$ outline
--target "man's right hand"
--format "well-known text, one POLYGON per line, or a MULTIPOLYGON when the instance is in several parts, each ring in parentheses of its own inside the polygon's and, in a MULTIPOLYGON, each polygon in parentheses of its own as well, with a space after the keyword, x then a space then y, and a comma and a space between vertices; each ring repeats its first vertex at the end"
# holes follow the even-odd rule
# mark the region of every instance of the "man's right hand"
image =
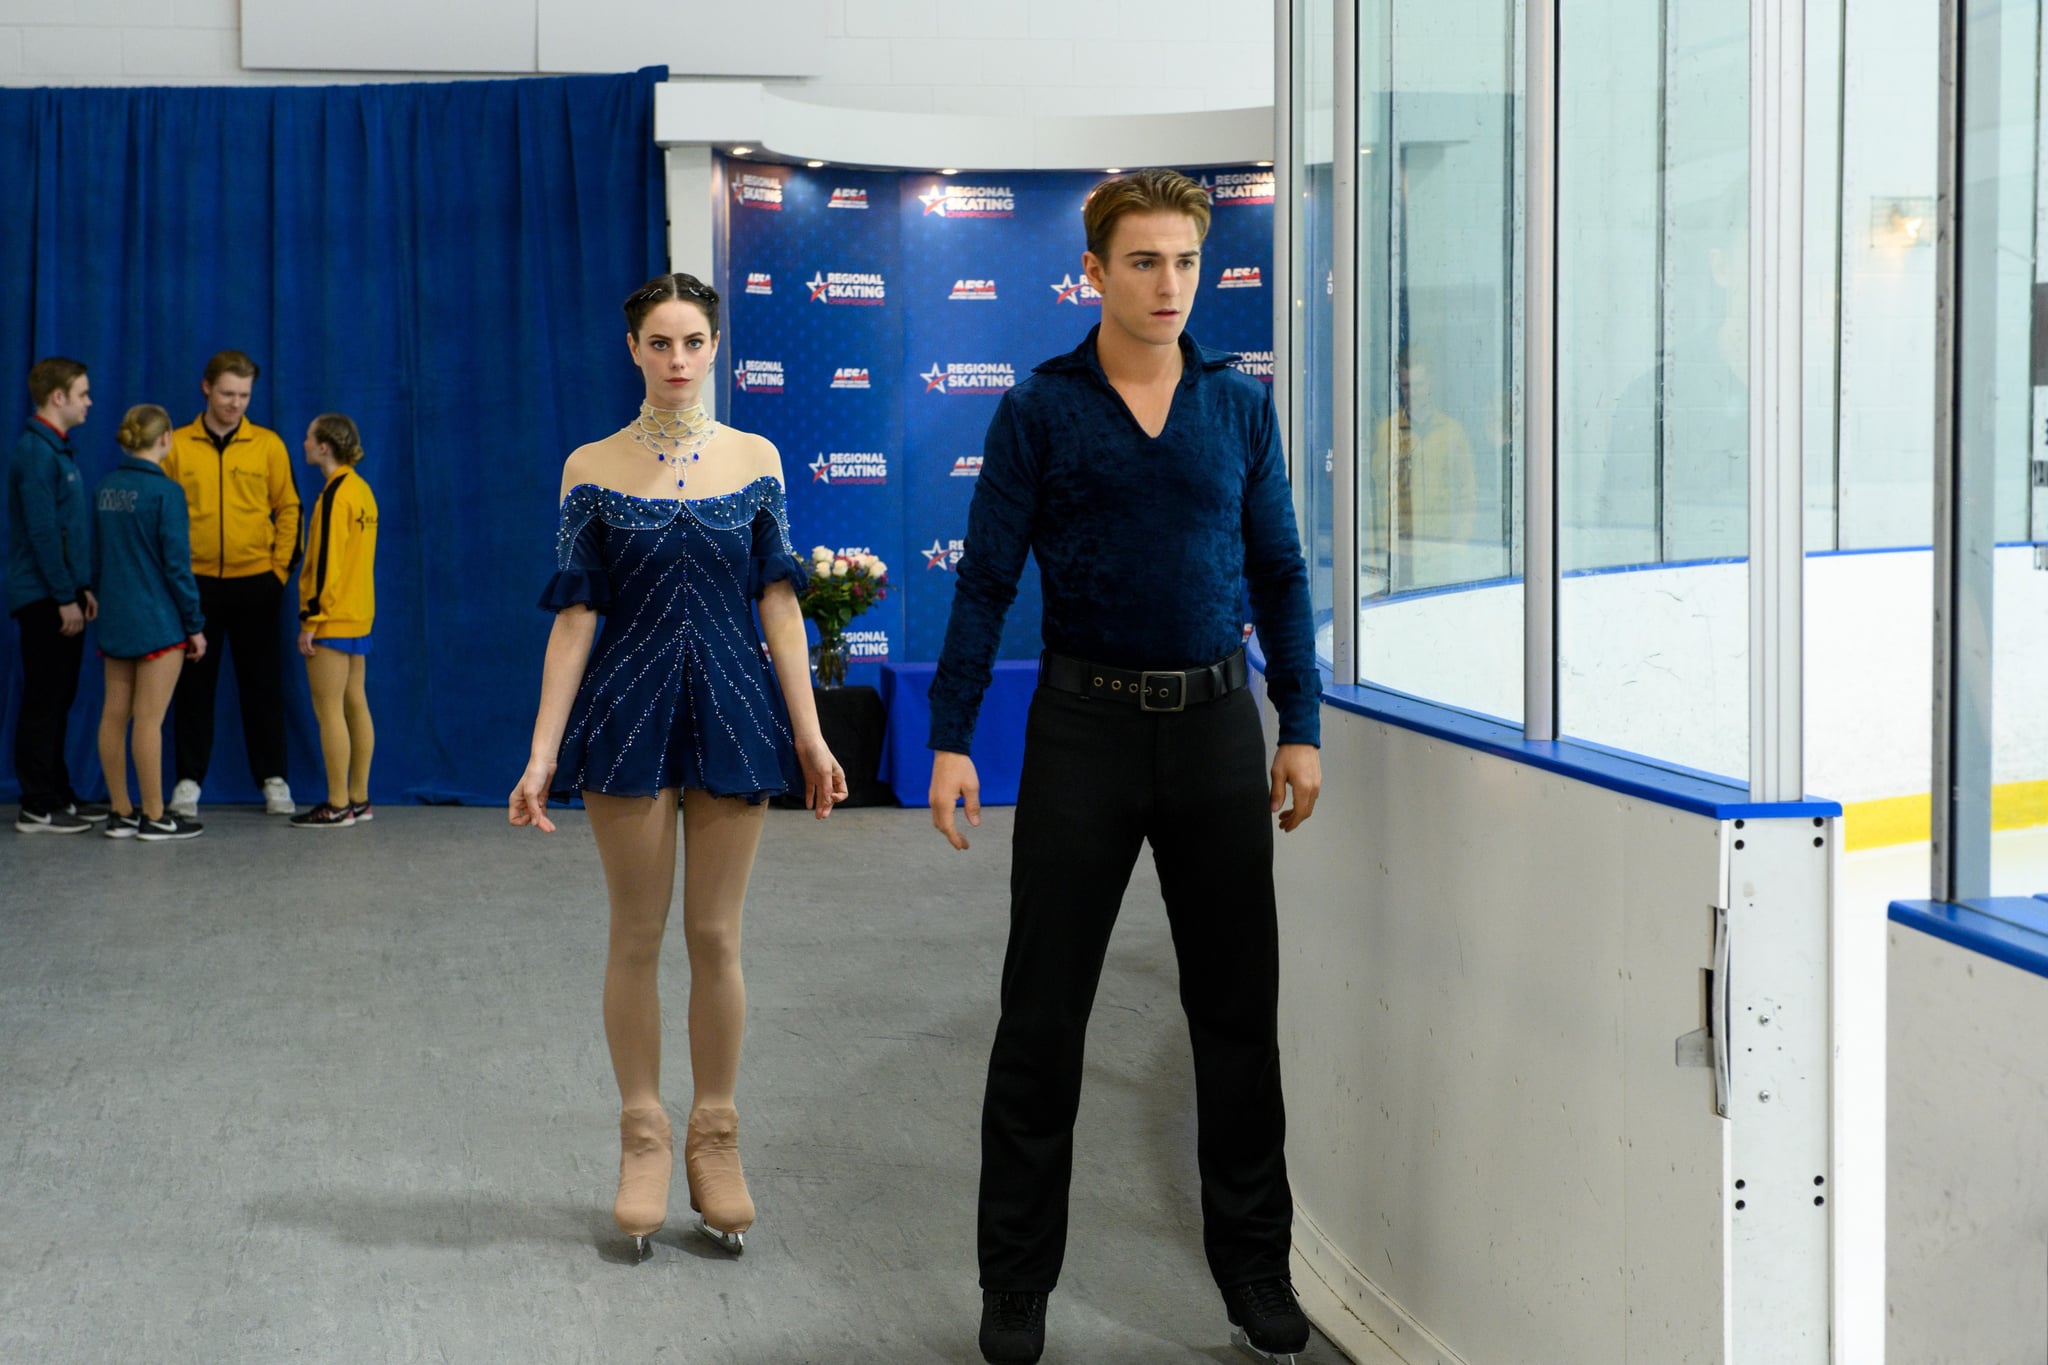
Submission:
POLYGON ((968 755, 949 751, 936 751, 934 758, 929 800, 934 825, 957 850, 969 849, 969 841, 957 827, 954 816, 956 804, 964 799, 968 825, 978 827, 980 822, 979 782, 974 763, 968 755))
POLYGON ((80 604, 75 601, 70 603, 64 603, 59 605, 60 623, 60 634, 65 637, 78 636, 84 629, 86 622, 84 611, 80 604))

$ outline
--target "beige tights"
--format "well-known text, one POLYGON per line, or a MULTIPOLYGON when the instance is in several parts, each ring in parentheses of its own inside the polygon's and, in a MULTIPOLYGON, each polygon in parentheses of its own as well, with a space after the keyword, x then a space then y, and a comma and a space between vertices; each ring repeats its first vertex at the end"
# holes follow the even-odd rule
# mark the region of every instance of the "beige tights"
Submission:
POLYGON ((328 804, 336 810, 368 801, 368 776, 376 737, 366 697, 366 657, 317 646, 306 660, 309 686, 318 725, 326 777, 328 804))
MULTIPOLYGON (((611 908, 610 934, 603 1004, 604 1021, 623 1109, 660 1105, 661 1023, 657 969, 674 886, 677 849, 676 793, 665 789, 653 798, 621 798, 586 792, 584 798, 605 873, 611 908)), ((695 1108, 733 1106, 744 1026, 745 992, 740 963, 742 909, 767 807, 687 789, 683 794, 681 822, 684 863, 684 929, 691 973, 688 1026, 695 1108)))
POLYGON ((144 816, 155 821, 164 815, 162 776, 162 727, 185 656, 182 649, 148 660, 105 659, 105 696, 97 743, 113 810, 125 817, 134 813, 127 786, 129 729, 133 726, 132 748, 144 816))

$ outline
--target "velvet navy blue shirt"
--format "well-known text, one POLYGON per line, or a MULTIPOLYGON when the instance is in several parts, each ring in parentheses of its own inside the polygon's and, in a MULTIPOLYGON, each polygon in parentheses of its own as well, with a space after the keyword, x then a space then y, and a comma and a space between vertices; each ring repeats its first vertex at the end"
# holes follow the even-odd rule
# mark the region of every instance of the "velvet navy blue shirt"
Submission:
POLYGON ((1279 716, 1280 743, 1319 743, 1319 689, 1308 591, 1274 405, 1266 386, 1230 366, 1235 357, 1182 339, 1184 370, 1159 437, 1148 437, 1099 365, 1097 328, 1074 351, 1045 362, 1001 400, 989 427, 941 659, 930 692, 930 748, 966 754, 1027 551, 1035 555, 1041 572, 1044 646, 1085 661, 1132 669, 1180 669, 1216 663, 1241 647, 1243 584, 1267 661, 1267 688, 1279 716))

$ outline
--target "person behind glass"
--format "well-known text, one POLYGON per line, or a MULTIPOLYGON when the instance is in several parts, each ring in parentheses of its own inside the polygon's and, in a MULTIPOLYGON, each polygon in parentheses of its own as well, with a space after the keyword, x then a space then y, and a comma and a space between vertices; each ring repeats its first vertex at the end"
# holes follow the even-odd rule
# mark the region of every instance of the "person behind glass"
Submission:
POLYGON ((304 656, 326 772, 326 799, 289 821, 296 828, 329 829, 350 827, 374 818, 368 795, 368 776, 374 745, 374 728, 366 695, 366 671, 374 613, 374 566, 378 521, 377 501, 356 468, 364 454, 356 424, 344 414, 329 413, 313 419, 302 442, 306 461, 326 480, 308 518, 305 560, 301 569, 298 650, 304 656))
POLYGON ((172 424, 167 411, 153 404, 130 407, 116 434, 122 454, 117 466, 95 489, 94 581, 100 585, 103 605, 97 625, 98 648, 105 668, 105 695, 98 735, 99 755, 113 803, 105 834, 151 842, 189 839, 202 833, 201 823, 166 810, 162 766, 162 725, 185 659, 202 657, 207 649, 199 595, 191 570, 189 522, 184 491, 160 468, 170 449, 172 424), (127 793, 130 725, 140 800, 139 814, 127 793))
POLYGON ((1300 1351, 1309 1333, 1288 1281, 1291 1219, 1277 1035, 1278 958, 1272 822, 1291 832, 1311 815, 1320 789, 1319 694, 1308 594, 1274 405, 1266 388, 1187 335, 1211 208, 1203 189, 1175 171, 1146 170, 1098 185, 1085 207, 1085 275, 1102 296, 1102 320, 1074 351, 1045 362, 998 402, 987 436, 941 658, 931 687, 932 821, 957 849, 969 847, 953 816, 958 802, 979 825, 979 786, 969 742, 1027 550, 1041 568, 1044 652, 1027 726, 1013 835, 1010 930, 983 1113, 978 1232, 984 1358, 993 1362, 1035 1362, 1043 1350, 1046 1304, 1062 1267, 1085 1031, 1114 919, 1141 845, 1150 842, 1169 918, 1194 1052, 1205 1252, 1231 1321, 1260 1352, 1300 1351), (1238 609, 1246 581, 1279 722, 1279 748, 1269 768, 1259 713, 1249 690, 1238 609))
POLYGON ((23 833, 80 834, 107 817, 108 807, 83 805, 72 786, 65 754, 68 713, 76 698, 86 624, 96 618, 98 606, 91 579, 90 515, 69 432, 85 420, 93 403, 85 365, 74 360, 52 356, 33 365, 27 382, 34 411, 12 453, 7 472, 7 557, 9 610, 17 626, 25 686, 16 723, 15 770, 22 791, 15 829, 23 833))
POLYGON ((739 956, 742 907, 769 797, 800 786, 820 820, 848 794, 844 774, 819 733, 797 593, 805 572, 790 543, 780 456, 770 441, 712 421, 700 402, 719 344, 718 295, 692 275, 660 275, 627 298, 628 349, 646 384, 640 411, 622 431, 572 452, 563 470, 556 572, 540 602, 555 613, 528 767, 510 796, 510 823, 553 832, 546 801, 582 795, 606 876, 611 922, 602 1011, 621 1101, 621 1159, 615 1218, 642 1259, 665 1218, 672 1163, 671 1126, 660 1093, 661 1023, 656 972, 674 885, 680 803, 684 862, 683 920, 691 974, 688 1027, 694 1098, 686 1121, 685 1172, 700 1231, 735 1253, 756 1216, 738 1160, 736 1095, 745 999, 739 956), (764 636, 777 679, 772 683, 761 650, 764 636))
POLYGON ((287 782, 280 605, 297 543, 300 503, 288 455, 279 435, 245 418, 259 368, 245 353, 228 349, 210 358, 201 384, 206 407, 189 425, 177 429, 163 469, 184 487, 192 519, 193 565, 205 617, 214 632, 216 647, 184 672, 175 699, 177 781, 170 807, 188 818, 196 815, 211 759, 221 653, 233 654, 246 751, 252 777, 260 784, 267 813, 289 815, 295 810, 287 782))
POLYGON ((1437 405, 1434 362, 1417 346, 1402 347, 1396 365, 1399 408, 1376 425, 1372 466, 1375 529, 1384 525, 1391 509, 1393 552, 1400 567, 1392 576, 1392 589, 1433 586, 1455 579, 1470 567, 1457 558, 1457 548, 1470 544, 1476 523, 1475 461, 1464 425, 1437 405))

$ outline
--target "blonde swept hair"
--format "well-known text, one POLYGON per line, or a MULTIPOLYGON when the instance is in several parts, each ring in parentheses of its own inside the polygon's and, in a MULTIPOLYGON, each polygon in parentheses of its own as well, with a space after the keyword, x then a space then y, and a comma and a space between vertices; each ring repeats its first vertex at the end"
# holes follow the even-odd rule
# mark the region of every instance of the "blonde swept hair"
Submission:
POLYGON ((1104 260, 1115 223, 1127 214, 1160 211, 1184 214, 1194 221, 1199 238, 1205 238, 1210 225, 1211 207, 1208 193, 1193 180, 1173 169, 1148 168, 1103 182, 1092 191, 1083 209, 1087 251, 1104 260))
POLYGON ((329 412, 316 417, 310 425, 312 437, 327 446, 334 459, 341 465, 351 467, 360 462, 364 454, 359 431, 354 421, 344 414, 329 412))
POLYGON ((122 449, 132 454, 138 454, 153 447, 172 427, 171 419, 163 407, 153 404, 138 404, 127 410, 116 432, 116 440, 122 449))

